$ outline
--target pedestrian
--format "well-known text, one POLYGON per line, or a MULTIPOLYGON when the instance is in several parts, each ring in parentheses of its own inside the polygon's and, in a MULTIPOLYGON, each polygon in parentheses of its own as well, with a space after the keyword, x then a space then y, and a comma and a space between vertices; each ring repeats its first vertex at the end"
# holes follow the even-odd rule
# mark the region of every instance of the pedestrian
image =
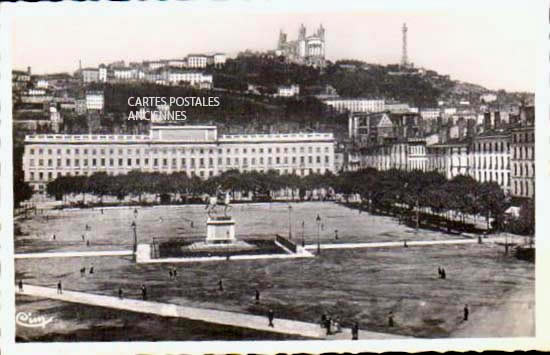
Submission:
POLYGON ((332 333, 331 330, 331 326, 332 320, 330 316, 327 316, 326 320, 325 321, 326 335, 330 335, 332 333))
POLYGON ((62 284, 60 280, 57 284, 57 294, 62 294, 62 284))
POLYGON ((83 233, 81 239, 82 237, 82 241, 85 241, 85 237, 83 233))
POLYGON ((19 280, 18 286, 19 290, 19 292, 23 292, 23 284, 22 280, 19 280))
POLYGON ((407 248, 408 248, 407 241, 406 239, 404 242, 404 247, 407 248))
POLYGON ((173 273, 171 268, 169 268, 169 275, 171 281, 173 278, 173 273))
POLYGON ((444 268, 442 268, 441 274, 441 278, 444 279, 446 279, 446 272, 444 268))
POLYGON ((442 271, 441 267, 438 267, 438 272, 439 278, 442 278, 442 271))
POLYGON ((103 207, 101 210, 101 214, 103 215, 104 214, 103 207))
POLYGON ((94 266, 92 265, 89 270, 89 274, 93 274, 94 272, 94 266))
POLYGON ((55 242, 56 239, 56 235, 54 234, 53 233, 53 237, 52 237, 55 242))
POLYGON ((335 230, 335 240, 338 240, 338 230, 335 230))
POLYGON ((259 303, 260 299, 260 293, 258 289, 255 289, 255 299, 256 303, 259 303))
POLYGON ((173 275, 175 279, 177 276, 177 270, 174 266, 173 271, 173 275))
POLYGON ((223 282, 221 278, 218 283, 220 293, 221 292, 225 291, 224 290, 223 286, 223 282))
POLYGON ((194 223, 192 220, 190 223, 191 228, 194 228, 194 223))
POLYGON ((274 319, 274 313, 272 309, 269 309, 268 314, 269 325, 270 327, 274 327, 273 321, 274 319))
POLYGON ((90 242, 88 239, 86 242, 86 246, 89 247, 90 246, 90 242))
POLYGON ((86 224, 85 229, 87 231, 88 231, 90 227, 89 228, 88 224, 86 224))
POLYGON ((118 291, 118 295, 119 299, 123 299, 123 292, 121 288, 119 287, 118 291))
POLYGON ((463 320, 466 321, 468 320, 469 313, 469 309, 467 304, 466 304, 463 311, 464 315, 464 316, 463 320))
POLYGON ((339 317, 337 316, 334 321, 334 328, 336 333, 340 333, 342 331, 341 326, 341 322, 339 317))
POLYGON ((352 327, 352 340, 358 340, 358 336, 359 330, 358 322, 355 322, 352 327))
POLYGON ((388 315, 388 325, 389 327, 393 327, 394 325, 394 316, 392 311, 390 311, 388 315))
POLYGON ((147 300, 147 290, 145 286, 146 285, 142 285, 141 289, 142 293, 142 298, 143 300, 147 300))
POLYGON ((80 274, 82 278, 85 274, 86 269, 87 268, 83 267, 80 269, 80 274))

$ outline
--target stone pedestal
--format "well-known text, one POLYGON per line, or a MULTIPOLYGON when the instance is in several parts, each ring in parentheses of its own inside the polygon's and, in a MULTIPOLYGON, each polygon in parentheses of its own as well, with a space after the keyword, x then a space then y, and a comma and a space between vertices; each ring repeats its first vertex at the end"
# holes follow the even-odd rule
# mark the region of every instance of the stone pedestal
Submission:
POLYGON ((207 229, 206 244, 227 244, 236 242, 235 233, 235 221, 230 217, 210 217, 207 221, 207 229))

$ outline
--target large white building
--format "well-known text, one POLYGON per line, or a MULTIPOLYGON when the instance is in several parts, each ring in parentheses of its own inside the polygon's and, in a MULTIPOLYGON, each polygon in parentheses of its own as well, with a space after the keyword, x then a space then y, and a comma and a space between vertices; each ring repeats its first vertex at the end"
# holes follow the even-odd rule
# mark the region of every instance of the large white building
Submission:
POLYGON ((104 93, 101 91, 90 91, 86 93, 85 101, 86 109, 89 110, 103 110, 104 106, 104 93))
POLYGON ((187 57, 187 67, 190 68, 205 68, 207 65, 208 60, 208 56, 200 54, 189 54, 187 57))
POLYGON ((218 138, 216 126, 153 126, 149 135, 29 135, 25 137, 25 150, 23 158, 23 168, 26 182, 30 183, 35 190, 43 191, 47 183, 60 176, 90 175, 96 172, 106 172, 113 175, 127 173, 132 170, 167 173, 178 172, 186 172, 189 176, 210 177, 231 169, 265 172, 272 169, 282 174, 295 174, 303 176, 313 173, 323 174, 328 171, 334 171, 334 152, 335 140, 332 133, 247 134, 239 135, 223 135, 218 138))
POLYGON ((332 107, 339 112, 380 112, 385 110, 385 101, 377 99, 353 98, 338 98, 336 99, 331 99, 323 100, 323 103, 332 107))
POLYGON ((193 86, 200 85, 206 85, 210 87, 212 86, 213 78, 212 74, 204 74, 200 72, 176 71, 175 70, 168 73, 168 82, 175 85, 181 82, 186 82, 193 86))

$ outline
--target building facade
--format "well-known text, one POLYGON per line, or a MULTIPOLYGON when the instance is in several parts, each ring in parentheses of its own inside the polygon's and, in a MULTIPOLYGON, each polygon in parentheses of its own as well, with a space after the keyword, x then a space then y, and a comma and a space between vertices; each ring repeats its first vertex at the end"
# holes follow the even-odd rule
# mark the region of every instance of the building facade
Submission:
POLYGON ((510 152, 511 156, 510 163, 511 170, 510 185, 510 192, 512 196, 523 198, 533 198, 535 194, 535 134, 533 124, 528 126, 520 127, 513 129, 511 135, 510 152))
POLYGON ((471 151, 471 162, 472 166, 469 174, 476 180, 480 182, 489 182, 493 181, 498 183, 505 193, 509 193, 510 185, 510 134, 502 131, 486 131, 474 138, 471 151))
POLYGON ((331 99, 323 100, 322 102, 329 106, 333 107, 336 111, 341 112, 381 112, 385 110, 385 104, 384 100, 375 99, 355 98, 339 98, 335 99, 331 99))
POLYGON ((216 126, 153 126, 149 135, 30 135, 25 137, 25 150, 23 158, 23 168, 26 180, 35 190, 44 191, 46 184, 60 176, 91 175, 96 172, 105 172, 112 175, 128 173, 132 170, 167 173, 184 172, 191 176, 207 178, 231 169, 265 172, 269 170, 275 170, 282 174, 294 174, 305 176, 314 173, 322 174, 329 171, 334 172, 334 150, 335 140, 332 133, 249 134, 243 135, 224 135, 218 138, 216 126))

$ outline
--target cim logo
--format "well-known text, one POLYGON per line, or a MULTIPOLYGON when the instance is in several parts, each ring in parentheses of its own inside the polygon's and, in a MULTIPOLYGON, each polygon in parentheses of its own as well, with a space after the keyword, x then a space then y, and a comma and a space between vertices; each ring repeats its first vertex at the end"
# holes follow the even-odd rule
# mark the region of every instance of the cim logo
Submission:
POLYGON ((40 327, 45 328, 46 325, 53 321, 53 317, 47 318, 43 316, 33 316, 31 312, 18 312, 16 315, 16 324, 25 327, 36 328, 40 327))

